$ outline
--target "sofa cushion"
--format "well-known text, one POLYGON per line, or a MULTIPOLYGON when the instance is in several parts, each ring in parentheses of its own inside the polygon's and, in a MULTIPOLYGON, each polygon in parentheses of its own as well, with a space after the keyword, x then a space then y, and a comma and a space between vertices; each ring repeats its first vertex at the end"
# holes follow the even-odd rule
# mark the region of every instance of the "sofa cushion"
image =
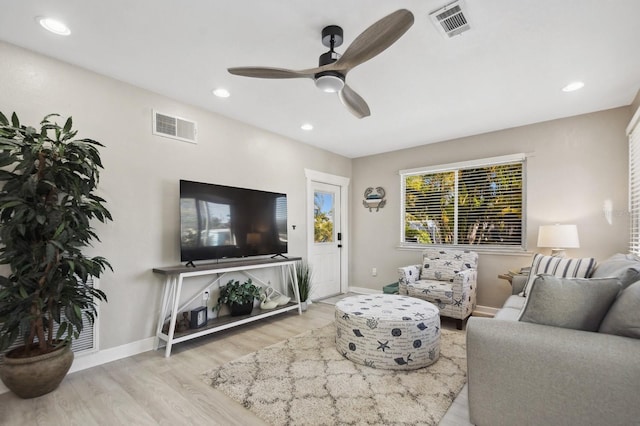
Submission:
POLYGON ((589 277, 592 270, 595 265, 595 258, 568 258, 551 256, 547 256, 537 253, 534 256, 529 276, 524 291, 524 296, 528 295, 533 282, 539 274, 546 274, 566 278, 584 278, 589 277))
POLYGON ((599 331, 603 333, 635 338, 640 338, 640 282, 636 282, 620 292, 601 324, 599 331))
POLYGON ((503 308, 507 308, 516 309, 519 311, 518 312, 522 309, 525 303, 526 299, 526 298, 519 296, 515 295, 511 295, 505 302, 503 306, 503 308))
POLYGON ((621 288, 619 280, 615 278, 591 279, 571 279, 542 274, 534 280, 519 319, 521 321, 586 331, 597 331, 603 319, 621 288))
POLYGON ((444 305, 453 304, 453 295, 452 284, 448 282, 435 280, 419 280, 412 284, 407 285, 407 291, 409 296, 416 297, 433 303, 439 306, 444 305))
POLYGON ((435 280, 452 282, 454 279, 456 274, 462 270, 463 265, 462 260, 436 259, 426 259, 425 257, 420 276, 420 280, 435 280))
POLYGON ((635 282, 640 280, 640 258, 632 254, 623 254, 619 253, 614 255, 598 264, 593 271, 591 277, 594 278, 606 278, 615 277, 619 279, 624 289, 625 288, 635 282))

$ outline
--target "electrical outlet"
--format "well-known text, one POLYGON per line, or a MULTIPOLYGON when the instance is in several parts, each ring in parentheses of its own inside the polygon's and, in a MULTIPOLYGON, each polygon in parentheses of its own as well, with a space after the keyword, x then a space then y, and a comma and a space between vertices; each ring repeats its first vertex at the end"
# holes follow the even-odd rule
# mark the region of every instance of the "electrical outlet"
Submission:
POLYGON ((209 293, 208 291, 204 291, 202 295, 203 301, 208 301, 209 297, 209 293))
POLYGON ((373 267, 371 272, 372 276, 375 276, 373 277, 377 276, 377 268, 373 267))

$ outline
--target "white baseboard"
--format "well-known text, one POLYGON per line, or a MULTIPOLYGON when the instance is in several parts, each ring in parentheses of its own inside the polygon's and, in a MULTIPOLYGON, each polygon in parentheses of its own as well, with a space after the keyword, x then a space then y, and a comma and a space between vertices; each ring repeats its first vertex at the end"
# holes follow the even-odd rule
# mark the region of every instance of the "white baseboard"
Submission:
POLYGON ((82 355, 76 356, 69 373, 71 373, 100 365, 148 351, 153 350, 154 347, 155 337, 151 337, 146 339, 108 349, 82 355))
MULTIPOLYGON (((145 339, 105 350, 76 355, 69 372, 72 373, 104 364, 154 349, 155 336, 145 339)), ((0 380, 0 395, 9 391, 0 380)))
POLYGON ((477 305, 475 310, 473 311, 472 315, 476 316, 485 317, 494 317, 495 315, 499 310, 499 308, 497 308, 486 306, 477 305))

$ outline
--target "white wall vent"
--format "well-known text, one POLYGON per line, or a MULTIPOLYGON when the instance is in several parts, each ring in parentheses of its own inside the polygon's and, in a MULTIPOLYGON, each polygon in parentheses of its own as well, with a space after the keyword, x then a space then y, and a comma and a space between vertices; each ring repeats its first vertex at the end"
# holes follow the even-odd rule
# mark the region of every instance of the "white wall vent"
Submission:
POLYGON ((154 110, 153 113, 153 134, 171 138, 192 143, 197 143, 197 126, 196 122, 182 118, 158 112, 154 110))
POLYGON ((437 10, 430 13, 429 15, 432 21, 440 33, 447 39, 460 34, 470 29, 470 26, 463 12, 464 5, 463 0, 456 0, 437 10))

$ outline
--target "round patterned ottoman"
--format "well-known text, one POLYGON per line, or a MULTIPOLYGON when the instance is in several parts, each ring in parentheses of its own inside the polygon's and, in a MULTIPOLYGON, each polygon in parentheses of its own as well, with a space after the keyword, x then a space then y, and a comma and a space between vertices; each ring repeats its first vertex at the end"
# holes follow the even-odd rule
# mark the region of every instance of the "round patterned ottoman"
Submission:
POLYGON ((335 310, 336 324, 336 349, 345 357, 353 362, 380 369, 411 370, 428 366, 436 362, 439 356, 440 320, 439 309, 431 303, 412 297, 387 294, 378 295, 362 295, 345 298, 337 302, 335 310))

